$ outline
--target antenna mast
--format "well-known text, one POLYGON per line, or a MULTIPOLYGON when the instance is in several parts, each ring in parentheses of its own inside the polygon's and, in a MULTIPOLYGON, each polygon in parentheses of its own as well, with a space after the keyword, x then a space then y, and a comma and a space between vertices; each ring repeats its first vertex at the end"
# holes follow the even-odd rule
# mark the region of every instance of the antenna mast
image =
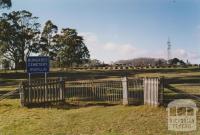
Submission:
POLYGON ((168 38, 167 45, 168 46, 167 49, 167 53, 168 57, 167 55, 168 61, 168 63, 171 58, 171 43, 170 38, 168 38))

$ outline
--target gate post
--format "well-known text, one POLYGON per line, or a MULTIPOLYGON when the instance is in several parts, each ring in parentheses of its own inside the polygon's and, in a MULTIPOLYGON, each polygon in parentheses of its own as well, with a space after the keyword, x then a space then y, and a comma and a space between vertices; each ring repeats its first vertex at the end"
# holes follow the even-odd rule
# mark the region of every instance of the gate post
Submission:
POLYGON ((147 78, 143 78, 143 89, 144 101, 144 105, 147 104, 148 97, 147 92, 147 78))
POLYGON ((122 80, 123 94, 123 105, 128 105, 128 88, 127 81, 127 77, 124 77, 120 80, 122 80))

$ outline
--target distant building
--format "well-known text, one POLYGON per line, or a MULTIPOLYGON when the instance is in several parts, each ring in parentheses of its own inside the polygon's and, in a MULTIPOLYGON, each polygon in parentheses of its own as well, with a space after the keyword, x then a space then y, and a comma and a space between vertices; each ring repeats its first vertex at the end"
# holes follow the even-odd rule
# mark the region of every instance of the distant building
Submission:
POLYGON ((9 69, 14 69, 15 65, 13 62, 6 59, 2 59, 1 57, 0 62, 0 70, 9 69))
POLYGON ((3 70, 4 69, 3 60, 5 60, 1 58, 0 61, 0 70, 3 70))
POLYGON ((3 68, 3 66, 1 62, 0 64, 0 70, 4 69, 3 68))

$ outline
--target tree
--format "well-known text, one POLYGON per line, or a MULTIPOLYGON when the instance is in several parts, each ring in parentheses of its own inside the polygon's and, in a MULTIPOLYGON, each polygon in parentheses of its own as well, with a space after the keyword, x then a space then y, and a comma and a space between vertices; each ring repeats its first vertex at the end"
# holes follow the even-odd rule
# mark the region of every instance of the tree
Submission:
POLYGON ((2 17, 0 19, 0 54, 4 56, 5 58, 14 62, 15 64, 15 69, 25 69, 25 61, 27 57, 28 56, 32 53, 38 53, 39 43, 39 36, 40 32, 39 29, 40 25, 37 21, 38 17, 33 17, 31 13, 27 11, 23 10, 24 11, 14 11, 10 13, 4 13, 2 17))
POLYGON ((88 63, 90 67, 91 65, 93 67, 94 65, 94 67, 102 65, 102 62, 99 60, 95 59, 91 59, 91 61, 90 59, 88 63))
POLYGON ((9 8, 13 5, 12 4, 11 0, 0 0, 0 9, 3 8, 9 8))
POLYGON ((58 27, 55 25, 49 20, 45 23, 45 25, 42 32, 40 41, 41 55, 49 56, 53 59, 56 55, 55 48, 56 43, 54 41, 54 37, 56 34, 58 30, 58 27))
POLYGON ((170 59, 169 62, 170 65, 186 65, 184 61, 177 58, 172 58, 174 59, 170 59))
POLYGON ((157 60, 155 65, 158 66, 165 66, 167 63, 167 61, 163 59, 159 59, 157 60))
POLYGON ((78 65, 88 61, 88 60, 90 57, 89 51, 84 43, 83 37, 78 35, 77 31, 75 29, 65 28, 67 29, 62 29, 61 34, 57 34, 55 37, 55 42, 57 42, 56 49, 58 53, 57 57, 61 58, 60 59, 61 64, 64 66, 68 66, 70 67, 75 64, 78 65))

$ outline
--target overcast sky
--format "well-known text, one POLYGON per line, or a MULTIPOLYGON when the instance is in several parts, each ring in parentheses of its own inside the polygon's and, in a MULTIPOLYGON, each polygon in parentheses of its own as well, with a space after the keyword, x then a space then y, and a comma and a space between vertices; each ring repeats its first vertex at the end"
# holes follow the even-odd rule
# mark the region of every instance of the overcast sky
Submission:
POLYGON ((23 9, 31 11, 34 16, 39 16, 39 22, 44 25, 45 22, 49 19, 53 21, 59 28, 69 27, 77 29, 80 35, 84 36, 85 42, 90 51, 92 57, 107 62, 115 61, 121 59, 129 59, 139 57, 154 57, 167 58, 167 40, 169 36, 170 38, 172 46, 172 57, 178 57, 194 63, 200 63, 200 0, 13 0, 13 6, 10 10, 21 10, 23 9))

